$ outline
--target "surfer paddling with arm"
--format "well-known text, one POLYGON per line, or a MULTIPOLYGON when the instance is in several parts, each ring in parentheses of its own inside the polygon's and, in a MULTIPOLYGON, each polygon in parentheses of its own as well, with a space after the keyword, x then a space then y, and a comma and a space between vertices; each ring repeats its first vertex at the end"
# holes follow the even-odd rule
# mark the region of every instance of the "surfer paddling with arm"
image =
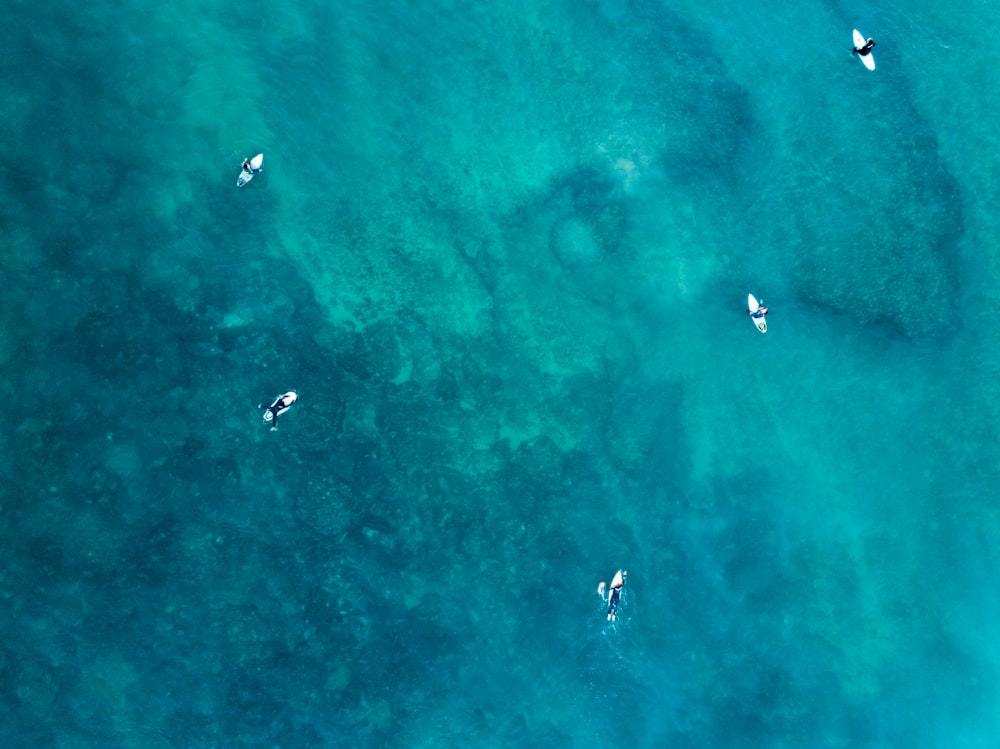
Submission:
POLYGON ((244 158, 241 168, 241 171, 237 181, 237 186, 242 187, 251 181, 255 175, 263 171, 263 153, 260 153, 252 158, 244 158))
POLYGON ((256 174, 262 172, 263 169, 262 164, 255 167, 249 158, 245 158, 243 161, 242 166, 243 171, 248 174, 256 174))
MULTIPOLYGON (((286 412, 297 400, 297 393, 290 391, 282 395, 278 396, 270 406, 268 406, 263 416, 263 422, 271 424, 271 431, 277 431, 277 422, 278 416, 286 412)), ((264 404, 259 404, 257 408, 264 408, 264 404)))
POLYGON ((869 37, 865 42, 863 46, 859 48, 856 45, 853 49, 853 53, 858 55, 862 57, 869 55, 875 45, 875 43, 873 39, 869 37))
POLYGON ((747 295, 747 312, 756 328, 762 333, 767 333, 767 324, 765 317, 768 313, 768 309, 761 304, 752 293, 747 295))
POLYGON ((608 605, 607 616, 607 621, 613 622, 617 620, 618 609, 624 585, 627 578, 627 571, 619 570, 616 574, 609 589, 603 580, 598 587, 598 593, 608 605))
POLYGON ((853 29, 852 34, 852 55, 857 55, 862 64, 870 71, 875 71, 875 60, 872 51, 875 45, 875 41, 870 37, 866 38, 858 29, 853 29))

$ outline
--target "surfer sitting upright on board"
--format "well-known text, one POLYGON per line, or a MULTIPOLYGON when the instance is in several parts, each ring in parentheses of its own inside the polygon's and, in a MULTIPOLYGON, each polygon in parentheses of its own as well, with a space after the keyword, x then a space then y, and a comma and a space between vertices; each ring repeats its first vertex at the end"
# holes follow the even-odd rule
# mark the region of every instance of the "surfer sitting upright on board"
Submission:
MULTIPOLYGON (((297 399, 297 393, 290 391, 282 395, 277 397, 274 401, 267 409, 263 416, 264 423, 271 423, 271 431, 275 431, 277 422, 278 416, 286 412, 294 403, 297 399)), ((259 404, 258 408, 264 408, 263 404, 259 404)))
POLYGON ((751 312, 748 308, 748 315, 754 318, 761 318, 768 314, 768 309, 761 304, 755 312, 751 312))
POLYGON ((254 174, 258 173, 262 171, 262 167, 254 168, 251 164, 250 159, 246 158, 243 161, 242 167, 243 171, 249 174, 254 174))
POLYGON ((855 47, 853 49, 853 53, 861 56, 865 56, 871 53, 872 49, 875 45, 875 43, 873 39, 869 37, 861 48, 855 47))
POLYGON ((599 584, 598 591, 599 595, 608 603, 607 618, 608 621, 616 621, 618 609, 622 592, 627 576, 627 571, 619 570, 616 574, 609 589, 603 581, 599 584))

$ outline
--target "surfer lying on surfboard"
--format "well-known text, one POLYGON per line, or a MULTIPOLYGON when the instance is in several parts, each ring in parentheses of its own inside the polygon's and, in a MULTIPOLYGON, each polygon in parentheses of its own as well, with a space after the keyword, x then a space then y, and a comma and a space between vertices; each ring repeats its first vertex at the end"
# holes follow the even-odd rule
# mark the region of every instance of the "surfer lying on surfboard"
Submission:
POLYGON ((754 318, 761 318, 768 314, 768 309, 762 305, 755 311, 747 310, 748 314, 749 315, 754 318))
POLYGON ((242 187, 249 183, 253 178, 255 174, 258 174, 263 171, 263 153, 260 153, 252 158, 244 158, 242 165, 240 174, 237 180, 237 187, 242 187))
POLYGON ((853 53, 863 57, 869 55, 875 45, 875 43, 873 39, 869 37, 865 43, 862 47, 853 47, 853 53))
POLYGON ((254 167, 248 157, 243 160, 242 168, 245 173, 250 174, 256 174, 262 172, 263 168, 262 166, 254 167))
POLYGON ((621 596, 627 576, 627 571, 619 570, 616 574, 609 589, 603 581, 598 585, 598 592, 602 599, 608 603, 607 617, 607 621, 616 621, 621 596))
MULTIPOLYGON (((271 431, 277 430, 277 420, 278 416, 286 412, 294 403, 297 399, 297 393, 290 391, 277 397, 274 401, 267 409, 263 416, 263 422, 271 424, 271 431)), ((264 408, 263 404, 259 404, 258 408, 264 408)))

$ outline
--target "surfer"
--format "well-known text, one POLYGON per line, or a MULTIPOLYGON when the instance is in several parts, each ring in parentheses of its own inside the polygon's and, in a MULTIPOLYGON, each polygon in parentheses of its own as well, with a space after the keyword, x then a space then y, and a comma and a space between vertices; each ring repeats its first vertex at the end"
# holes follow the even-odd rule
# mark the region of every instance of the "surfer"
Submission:
POLYGON ((241 167, 241 171, 237 181, 237 187, 242 187, 251 181, 255 175, 263 171, 263 153, 260 153, 251 158, 244 158, 241 167))
POLYGON ((761 304, 756 311, 752 313, 748 308, 748 315, 756 319, 761 318, 768 314, 768 309, 761 304))
POLYGON ((853 53, 863 57, 869 55, 875 45, 875 43, 873 39, 869 37, 863 46, 859 48, 855 46, 853 49, 853 53))
POLYGON ((607 620, 613 622, 617 620, 617 614, 623 588, 627 578, 627 571, 619 570, 616 574, 609 589, 603 581, 599 584, 598 591, 599 595, 608 603, 607 620))
MULTIPOLYGON (((297 400, 297 393, 290 391, 282 395, 278 396, 270 406, 268 406, 263 416, 264 423, 271 423, 271 432, 277 429, 277 422, 278 416, 286 412, 297 400)), ((264 408, 263 404, 259 404, 257 408, 264 408)))
POLYGON ((245 158, 243 161, 242 166, 243 171, 247 174, 256 174, 261 172, 263 168, 262 166, 257 167, 253 167, 249 158, 245 158))

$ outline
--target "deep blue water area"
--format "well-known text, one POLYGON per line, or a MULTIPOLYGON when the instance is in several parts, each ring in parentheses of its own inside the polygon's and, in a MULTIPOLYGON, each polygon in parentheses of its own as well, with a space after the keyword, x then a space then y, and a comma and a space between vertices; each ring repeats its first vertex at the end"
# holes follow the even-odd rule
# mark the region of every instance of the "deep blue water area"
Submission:
POLYGON ((997 105, 990 95, 1000 46, 998 10, 978 3, 774 2, 611 0, 564 3, 131 3, 106 8, 8 1, 1 81, 0 230, 5 286, 0 343, 6 426, 0 438, 0 745, 15 747, 703 747, 992 749, 1000 744, 998 433, 1000 397, 997 105), (629 574, 617 622, 609 623, 596 587, 623 567, 629 574), (291 389, 299 400, 270 432, 257 405, 291 389), (877 39, 873 74, 849 53, 853 27, 877 39), (760 335, 745 314, 748 292, 768 304, 768 333, 760 335), (238 190, 241 159, 264 152, 264 172, 238 190))

